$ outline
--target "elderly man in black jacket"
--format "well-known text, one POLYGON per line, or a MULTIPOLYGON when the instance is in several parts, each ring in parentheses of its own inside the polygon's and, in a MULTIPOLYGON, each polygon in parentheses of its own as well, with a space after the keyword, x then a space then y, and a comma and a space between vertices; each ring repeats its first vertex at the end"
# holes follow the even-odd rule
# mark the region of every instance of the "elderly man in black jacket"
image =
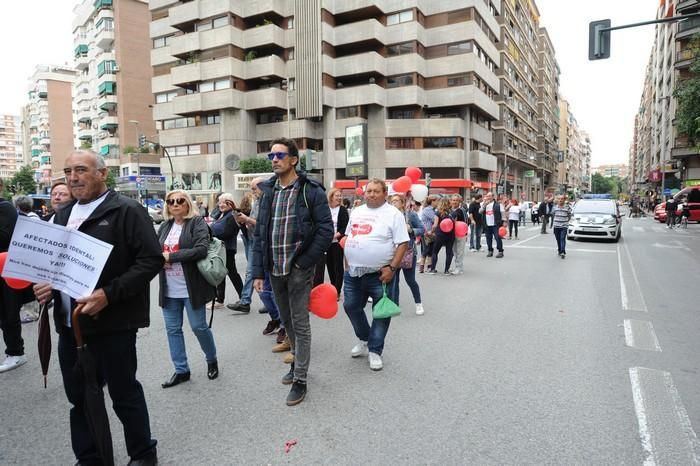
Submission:
POLYGON ((315 267, 331 244, 334 233, 333 221, 323 187, 296 170, 299 159, 298 148, 293 140, 281 138, 272 142, 271 151, 267 156, 271 160, 275 176, 258 185, 262 192, 255 231, 252 255, 254 286, 258 292, 262 292, 266 269, 270 272, 273 291, 295 360, 289 372, 282 379, 282 384, 292 384, 286 403, 290 406, 300 403, 305 398, 307 375, 310 357, 311 334, 308 306, 315 267))
POLYGON ((100 378, 104 377, 117 415, 123 425, 127 449, 132 465, 157 465, 156 440, 151 437, 149 416, 142 387, 136 378, 137 359, 136 350, 136 329, 149 327, 149 283, 163 266, 164 259, 150 219, 145 209, 136 202, 108 189, 106 185, 107 169, 102 158, 93 152, 80 150, 71 153, 65 163, 64 173, 75 201, 57 212, 54 223, 72 228, 112 245, 112 250, 92 295, 75 300, 45 284, 35 285, 35 294, 41 303, 54 299, 54 316, 59 339, 58 350, 65 391, 71 404, 70 420, 72 447, 80 465, 99 462, 94 440, 90 432, 83 407, 83 382, 74 370, 77 356, 75 339, 71 328, 70 313, 77 309, 80 313, 79 321, 85 343, 97 362, 100 378))

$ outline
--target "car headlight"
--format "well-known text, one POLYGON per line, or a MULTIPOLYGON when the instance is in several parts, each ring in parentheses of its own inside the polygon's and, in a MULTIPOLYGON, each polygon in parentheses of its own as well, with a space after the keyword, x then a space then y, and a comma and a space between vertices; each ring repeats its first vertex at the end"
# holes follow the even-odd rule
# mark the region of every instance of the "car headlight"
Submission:
POLYGON ((603 223, 609 225, 613 224, 612 225, 616 224, 616 220, 615 217, 607 217, 604 221, 603 223))

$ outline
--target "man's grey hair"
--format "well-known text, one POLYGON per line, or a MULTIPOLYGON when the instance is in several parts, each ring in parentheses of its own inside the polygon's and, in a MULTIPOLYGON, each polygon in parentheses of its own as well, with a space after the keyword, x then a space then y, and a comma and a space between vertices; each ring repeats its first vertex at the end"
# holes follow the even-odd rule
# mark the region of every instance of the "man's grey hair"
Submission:
POLYGON ((88 155, 94 158, 96 168, 99 170, 106 168, 106 164, 103 157, 94 151, 86 149, 79 149, 72 151, 70 155, 76 154, 79 155, 88 155))
POLYGON ((33 203, 32 199, 25 195, 20 195, 15 198, 15 205, 18 210, 24 213, 29 213, 32 211, 33 203))

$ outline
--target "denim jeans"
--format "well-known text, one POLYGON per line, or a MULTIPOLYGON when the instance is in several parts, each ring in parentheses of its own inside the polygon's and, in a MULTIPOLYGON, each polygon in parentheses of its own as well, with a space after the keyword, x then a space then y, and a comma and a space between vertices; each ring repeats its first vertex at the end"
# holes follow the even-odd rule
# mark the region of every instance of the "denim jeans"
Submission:
POLYGON ((455 271, 464 271, 464 264, 463 266, 464 259, 464 255, 466 243, 466 238, 464 237, 460 238, 456 237, 454 241, 453 249, 455 265, 455 271))
MULTIPOLYGON (((246 304, 250 305, 252 301, 253 284, 252 269, 252 260, 248 260, 246 266, 245 277, 243 285, 242 292, 240 296, 240 301, 242 304, 246 304)), ((247 253, 245 257, 248 257, 247 253)))
MULTIPOLYGON (((391 318, 383 319, 373 319, 370 327, 365 309, 369 297, 373 298, 373 307, 383 296, 383 287, 379 278, 380 272, 366 274, 360 277, 352 277, 346 272, 344 276, 344 308, 353 327, 356 336, 359 340, 368 342, 368 351, 381 355, 383 351, 385 339, 390 325, 391 318)), ((398 302, 398 298, 394 293, 396 286, 394 282, 398 280, 398 274, 394 274, 393 281, 387 284, 387 295, 393 302, 398 302)))
POLYGON ((184 373, 189 372, 184 336, 182 331, 183 321, 183 306, 186 311, 191 328, 198 340, 207 362, 217 362, 216 348, 211 330, 207 325, 206 314, 206 306, 194 309, 189 298, 171 298, 165 297, 164 301, 163 314, 166 328, 171 359, 175 368, 176 373, 184 373))
MULTIPOLYGON (((151 437, 149 415, 142 387, 136 378, 137 363, 136 344, 136 329, 127 331, 89 336, 84 336, 84 342, 97 364, 98 380, 107 385, 113 408, 123 426, 127 452, 133 460, 155 453, 157 441, 151 437)), ((76 343, 71 329, 61 325, 57 330, 59 334, 58 343, 58 357, 66 396, 71 405, 70 414, 70 431, 72 448, 77 460, 85 464, 101 464, 84 408, 84 400, 85 394, 83 377, 76 368, 77 358, 76 343)))
POLYGON ((293 265, 291 271, 288 275, 278 276, 270 276, 271 283, 281 320, 288 336, 292 353, 295 355, 295 366, 293 380, 297 381, 306 382, 310 360, 311 338, 311 331, 308 307, 311 288, 315 270, 313 266, 307 269, 301 269, 293 265))
POLYGON ((559 254, 566 254, 566 249, 567 227, 554 227, 554 235, 556 239, 557 243, 558 251, 559 254))
POLYGON ((472 224, 474 225, 470 225, 469 233, 469 237, 470 249, 474 249, 479 250, 481 249, 481 237, 483 230, 483 226, 476 224, 472 224))
POLYGON ((486 226, 485 232, 488 251, 492 253, 493 249, 492 238, 495 237, 496 245, 498 251, 503 253, 503 248, 502 239, 499 234, 499 226, 486 226))
POLYGON ((395 273, 395 278, 392 282, 393 291, 392 296, 394 296, 398 305, 399 303, 400 274, 403 272, 405 280, 411 290, 414 301, 417 304, 421 303, 420 289, 416 279, 416 267, 417 257, 415 253, 414 255, 412 267, 408 269, 398 268, 395 273))
POLYGON ((280 315, 279 310, 275 302, 269 273, 265 271, 265 275, 263 287, 263 291, 258 294, 269 314, 271 320, 280 320, 280 315))

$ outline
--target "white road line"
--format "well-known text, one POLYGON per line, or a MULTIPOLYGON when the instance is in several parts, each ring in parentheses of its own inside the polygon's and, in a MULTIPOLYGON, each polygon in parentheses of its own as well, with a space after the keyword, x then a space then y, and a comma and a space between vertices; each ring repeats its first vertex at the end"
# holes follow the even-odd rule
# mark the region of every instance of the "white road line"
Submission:
POLYGON ((518 241, 519 242, 517 242, 510 246, 512 247, 516 247, 519 245, 532 240, 539 237, 539 235, 535 235, 527 239, 518 241))
MULTIPOLYGON (((511 245, 504 244, 504 248, 529 249, 545 249, 549 250, 556 251, 556 246, 522 246, 518 243, 511 245)), ((588 249, 584 248, 572 248, 568 247, 567 252, 575 251, 580 252, 603 253, 609 253, 613 254, 617 251, 611 250, 588 249)))
POLYGON ((651 322, 638 320, 625 319, 623 323, 625 336, 626 345, 632 348, 637 349, 651 351, 661 352, 662 350, 659 343, 651 322))
POLYGON ((642 232, 643 234, 644 230, 645 232, 644 227, 636 226, 634 226, 632 227, 635 232, 642 232))
POLYGON ((629 368, 629 372, 635 411, 638 421, 640 439, 645 455, 644 466, 654 466, 658 464, 700 464, 700 445, 674 383, 670 373, 639 367, 629 368))
POLYGON ((617 249, 618 267, 619 271, 620 289, 622 308, 624 310, 628 310, 628 301, 627 292, 623 276, 623 271, 622 267, 620 246, 618 244, 617 249))
POLYGON ((639 298, 641 302, 641 308, 637 310, 644 312, 648 312, 648 308, 645 301, 641 286, 639 282, 635 267, 634 266, 631 255, 628 248, 627 243, 623 243, 623 247, 625 251, 628 263, 629 263, 633 278, 639 298))

